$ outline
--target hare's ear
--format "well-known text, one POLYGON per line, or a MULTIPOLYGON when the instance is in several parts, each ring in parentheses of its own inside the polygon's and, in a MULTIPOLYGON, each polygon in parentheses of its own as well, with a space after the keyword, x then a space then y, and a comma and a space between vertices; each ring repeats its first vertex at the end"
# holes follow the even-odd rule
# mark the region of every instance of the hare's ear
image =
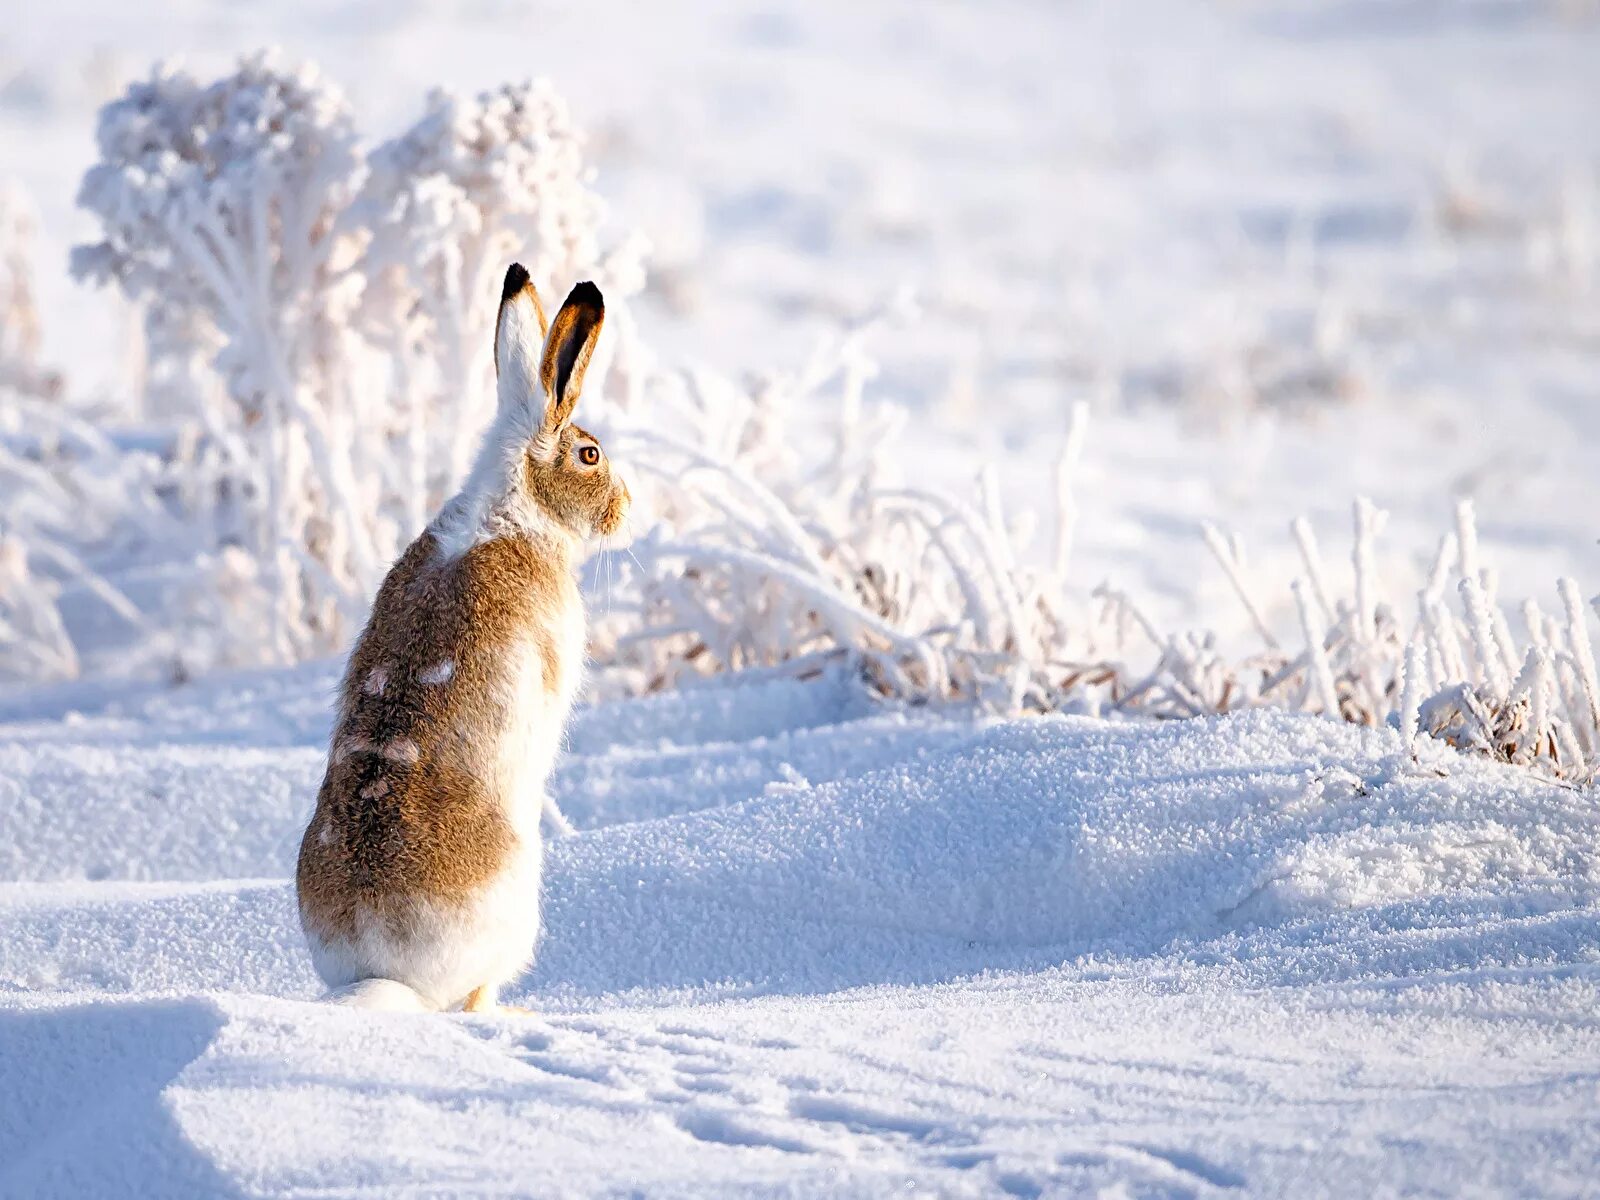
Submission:
POLYGON ((514 263, 507 269, 497 318, 494 345, 498 400, 501 408, 534 404, 538 385, 537 366, 547 327, 546 319, 541 302, 526 269, 519 263, 514 263))
POLYGON ((547 430, 559 430, 570 422, 605 317, 603 297, 593 282, 581 282, 574 287, 552 323, 545 343, 540 376, 549 403, 544 424, 547 430))

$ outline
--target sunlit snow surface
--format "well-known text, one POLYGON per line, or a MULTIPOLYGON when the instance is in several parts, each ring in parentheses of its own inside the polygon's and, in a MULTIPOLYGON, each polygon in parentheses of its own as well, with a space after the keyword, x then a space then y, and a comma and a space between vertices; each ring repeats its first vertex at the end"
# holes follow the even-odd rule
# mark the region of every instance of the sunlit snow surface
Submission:
MULTIPOLYGON (((1437 749, 1410 763, 1393 735, 1268 714, 1160 727, 1063 719, 978 726, 874 711, 842 680, 713 691, 585 712, 553 786, 580 835, 551 845, 541 959, 511 997, 535 1016, 406 1018, 319 1007, 285 881, 319 775, 336 664, 145 690, 94 683, 0 695, 0 1196, 459 1195, 1128 1195, 1572 1194, 1591 1191, 1600 1153, 1599 923, 1595 799, 1437 749)), ((1380 565, 1400 606, 1459 493, 1476 497, 1485 548, 1512 603, 1568 573, 1599 589, 1600 121, 1595 120, 1600 27, 1581 3, 1312 0, 1306 3, 683 4, 345 3, 25 3, 0 32, 0 174, 21 181, 38 207, 45 361, 68 371, 73 396, 117 401, 123 360, 112 306, 68 283, 66 247, 94 232, 71 205, 101 99, 157 57, 180 54, 204 74, 269 41, 324 65, 377 139, 415 119, 427 89, 550 75, 585 126, 616 229, 643 229, 657 247, 639 327, 665 358, 728 373, 798 367, 815 339, 912 284, 924 316, 875 344, 885 368, 868 390, 918 412, 900 455, 923 485, 967 489, 980 462, 998 463, 1010 510, 1041 504, 1069 401, 1096 403, 1079 485, 1078 581, 1128 585, 1164 626, 1238 630, 1245 622, 1195 533, 1201 518, 1245 531, 1268 622, 1291 629, 1289 517, 1306 511, 1334 560, 1358 491, 1395 513, 1380 565)), ((114 561, 94 564, 135 595, 150 578, 114 561)), ((68 619, 89 624, 96 605, 68 591, 68 619)))
POLYGON ((975 725, 866 711, 840 681, 756 686, 609 707, 582 715, 555 791, 581 832, 551 845, 541 959, 509 998, 534 1012, 486 1018, 371 1015, 320 1006, 285 878, 318 779, 332 666, 223 679, 181 692, 55 694, 78 715, 0 727, 0 802, 8 817, 0 889, 0 1195, 450 1194, 882 1194, 910 1183, 943 1194, 1063 1194, 1120 1186, 1137 1195, 1528 1191, 1556 1194, 1587 1186, 1600 1145, 1600 962, 1600 820, 1589 797, 1441 750, 1411 763, 1394 735, 1274 713, 1155 726, 1060 718, 975 725))

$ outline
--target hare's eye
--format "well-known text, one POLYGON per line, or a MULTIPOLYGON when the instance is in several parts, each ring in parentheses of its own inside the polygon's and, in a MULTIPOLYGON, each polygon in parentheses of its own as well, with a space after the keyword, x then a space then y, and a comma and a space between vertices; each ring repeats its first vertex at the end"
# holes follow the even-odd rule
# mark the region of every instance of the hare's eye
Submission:
POLYGON ((586 445, 579 448, 577 454, 580 463, 587 466, 593 466, 598 464, 600 460, 600 451, 597 446, 586 445))

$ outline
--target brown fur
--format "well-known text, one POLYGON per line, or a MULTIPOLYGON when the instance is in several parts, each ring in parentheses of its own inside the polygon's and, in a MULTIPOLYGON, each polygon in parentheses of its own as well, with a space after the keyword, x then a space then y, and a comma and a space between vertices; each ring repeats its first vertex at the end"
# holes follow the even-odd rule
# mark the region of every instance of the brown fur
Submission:
POLYGON ((565 662, 545 617, 560 604, 577 602, 575 581, 561 548, 509 537, 484 542, 454 561, 439 561, 434 537, 424 532, 397 563, 378 592, 371 618, 349 661, 328 767, 302 847, 297 872, 303 918, 323 936, 353 934, 358 904, 403 925, 409 897, 460 903, 496 874, 514 847, 515 837, 493 788, 492 743, 504 728, 505 662, 518 642, 533 638, 550 692, 581 664, 565 662), (455 664, 449 680, 423 684, 420 677, 443 661, 455 664), (375 672, 382 672, 382 691, 368 690, 375 672))
POLYGON ((578 460, 578 449, 587 443, 599 448, 597 439, 577 425, 567 425, 557 436, 552 460, 548 462, 532 451, 528 454, 526 487, 542 509, 573 531, 591 531, 603 535, 615 533, 625 517, 631 498, 625 483, 613 475, 609 462, 602 451, 599 463, 591 468, 578 460))
MULTIPOLYGON (((501 790, 501 753, 519 715, 512 711, 525 646, 538 654, 546 696, 568 696, 579 664, 562 638, 563 616, 583 611, 571 560, 572 539, 614 532, 626 515, 630 495, 603 455, 586 465, 579 454, 599 441, 570 421, 604 316, 603 301, 592 283, 575 286, 545 339, 538 376, 547 393, 539 427, 490 499, 515 513, 523 507, 540 515, 492 525, 494 534, 450 558, 432 531, 421 534, 387 574, 347 667, 326 773, 300 851, 296 879, 303 925, 323 942, 355 939, 363 911, 384 920, 396 936, 406 936, 416 901, 463 905, 499 874, 519 847, 501 790), (452 663, 448 679, 438 668, 452 663)), ((525 270, 515 264, 506 275, 496 339, 508 304, 527 293, 544 330, 544 313, 525 270)))

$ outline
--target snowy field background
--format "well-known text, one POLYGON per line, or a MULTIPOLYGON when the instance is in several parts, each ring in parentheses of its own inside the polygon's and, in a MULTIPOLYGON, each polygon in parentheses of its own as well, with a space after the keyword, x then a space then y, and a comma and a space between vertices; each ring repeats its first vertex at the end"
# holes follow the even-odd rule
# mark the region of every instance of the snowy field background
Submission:
POLYGON ((330 667, 106 699, 76 696, 78 720, 8 723, 1 753, 15 838, 6 851, 0 951, 0 1043, 17 1103, 6 1105, 7 1194, 593 1193, 1012 1194, 1578 1194, 1589 1187, 1596 1150, 1596 821, 1591 797, 1443 749, 1413 765, 1393 734, 1272 712, 1151 726, 1044 717, 970 727, 861 712, 845 686, 783 683, 612 705, 580 718, 554 790, 583 833, 553 843, 547 881, 549 932, 537 967, 512 995, 539 1015, 424 1019, 318 1008, 286 878, 321 762, 330 667))
MULTIPOLYGON (((1067 715, 990 719, 874 703, 847 670, 666 692, 583 710, 552 789, 579 834, 551 843, 544 949, 514 997, 537 1015, 417 1020, 319 1008, 286 877, 322 766, 337 660, 209 674, 180 686, 151 674, 104 603, 66 579, 60 609, 84 656, 77 680, 5 685, 0 703, 0 1195, 573 1194, 1449 1195, 1590 1193, 1600 1144, 1600 929, 1594 793, 1398 733, 1272 710, 1162 724, 1067 715)), ((885 451, 925 487, 961 492, 991 463, 1009 511, 1043 510, 1072 404, 1093 414, 1075 485, 1074 585, 1125 587, 1157 622, 1247 644, 1251 625, 1197 531, 1203 520, 1243 536, 1243 574, 1280 637, 1295 633, 1293 515, 1306 514, 1345 590, 1350 501, 1365 494, 1391 514, 1378 563, 1399 604, 1466 496, 1508 612, 1530 596, 1555 613, 1558 576, 1600 591, 1600 125, 1600 21, 1591 5, 1527 2, 743 5, 170 3, 158 9, 67 1, 14 13, 0 37, 0 173, 37 215, 38 369, 62 374, 61 399, 128 444, 172 435, 133 391, 132 316, 113 293, 72 283, 67 250, 98 235, 72 199, 94 156, 95 111, 158 58, 178 53, 205 80, 265 43, 320 64, 376 140, 406 128, 434 84, 469 92, 547 75, 583 127, 610 231, 640 230, 651 245, 637 328, 662 359, 731 376, 799 368, 816 343, 910 290, 919 309, 873 334, 867 398, 912 415, 885 451)), ((159 545, 91 559, 94 571, 152 610, 186 578, 176 550, 159 545)))

